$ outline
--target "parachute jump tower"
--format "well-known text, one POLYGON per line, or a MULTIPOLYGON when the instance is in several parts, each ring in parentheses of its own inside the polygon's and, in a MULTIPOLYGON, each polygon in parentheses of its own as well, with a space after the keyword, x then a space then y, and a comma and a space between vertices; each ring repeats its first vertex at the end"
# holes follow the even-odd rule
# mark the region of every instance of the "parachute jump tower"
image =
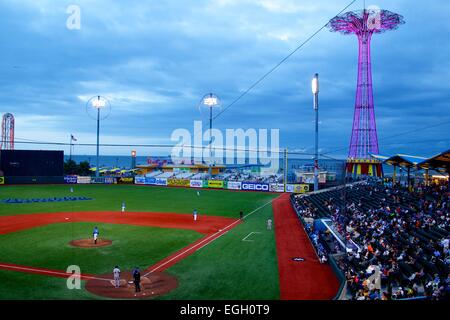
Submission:
POLYGON ((373 35, 397 29, 399 25, 404 24, 403 16, 386 10, 374 9, 365 9, 361 11, 348 12, 333 18, 328 25, 330 31, 348 35, 353 34, 357 36, 359 44, 358 69, 355 107, 353 125, 348 157, 346 167, 347 173, 353 176, 362 175, 379 176, 383 175, 381 162, 370 157, 371 154, 378 154, 379 150, 377 132, 375 119, 372 80, 371 55, 370 46, 373 35))

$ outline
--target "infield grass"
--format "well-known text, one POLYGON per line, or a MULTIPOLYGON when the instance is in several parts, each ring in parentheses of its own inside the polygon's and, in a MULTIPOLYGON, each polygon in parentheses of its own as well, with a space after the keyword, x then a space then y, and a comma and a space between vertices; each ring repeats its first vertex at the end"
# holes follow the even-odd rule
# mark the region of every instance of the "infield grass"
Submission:
POLYGON ((110 272, 117 264, 124 270, 130 270, 137 265, 143 270, 204 236, 197 232, 189 230, 170 229, 122 225, 85 223, 64 223, 62 224, 53 224, 4 235, 0 235, 0 249, 1 255, 0 262, 11 263, 28 266, 61 270, 65 271, 69 265, 79 265, 82 273, 93 274, 100 274, 110 272), (100 231, 100 237, 113 240, 112 246, 93 248, 81 248, 70 246, 69 242, 75 239, 90 238, 94 226, 98 226, 100 231))

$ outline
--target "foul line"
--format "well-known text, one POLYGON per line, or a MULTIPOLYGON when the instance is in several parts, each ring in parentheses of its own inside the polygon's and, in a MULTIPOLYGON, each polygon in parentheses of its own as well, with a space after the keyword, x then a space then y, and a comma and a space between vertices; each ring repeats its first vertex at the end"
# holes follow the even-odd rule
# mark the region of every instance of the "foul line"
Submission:
POLYGON ((250 232, 247 236, 242 239, 242 241, 251 242, 255 241, 254 240, 250 240, 246 239, 248 238, 253 234, 259 234, 262 232, 250 232))
MULTIPOLYGON (((30 271, 30 272, 43 275, 47 274, 59 276, 66 278, 70 278, 69 277, 74 275, 74 274, 61 271, 57 271, 41 269, 40 268, 28 267, 20 266, 5 264, 0 264, 0 269, 12 271, 16 270, 21 271, 30 271)), ((91 280, 97 280, 110 281, 110 279, 99 278, 94 276, 79 274, 80 278, 91 280)))
MULTIPOLYGON (((146 276, 153 272, 170 263, 171 262, 202 244, 205 243, 203 246, 199 247, 196 251, 201 249, 215 240, 219 238, 225 234, 225 230, 230 228, 242 220, 237 220, 215 233, 207 237, 198 243, 182 251, 178 254, 167 261, 156 267, 148 272, 143 276, 146 276)), ((270 204, 274 201, 282 196, 283 194, 273 199, 261 206, 257 208, 243 217, 244 219, 255 213, 270 204)))

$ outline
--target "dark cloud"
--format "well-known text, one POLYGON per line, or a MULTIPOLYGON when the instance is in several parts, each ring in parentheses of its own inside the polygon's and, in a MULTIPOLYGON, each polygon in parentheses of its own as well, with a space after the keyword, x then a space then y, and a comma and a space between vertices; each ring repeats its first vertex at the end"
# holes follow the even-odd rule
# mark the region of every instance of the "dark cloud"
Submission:
MULTIPOLYGON (((254 0, 174 1, 78 1, 82 13, 81 30, 71 31, 66 28, 67 8, 72 1, 3 1, 0 5, 0 44, 0 112, 13 112, 16 116, 16 137, 46 141, 67 141, 71 133, 79 137, 80 142, 95 142, 95 122, 85 114, 86 100, 97 94, 109 96, 113 107, 110 117, 102 122, 102 141, 125 143, 169 143, 172 130, 179 128, 192 129, 194 120, 206 120, 206 113, 199 113, 197 106, 202 95, 211 91, 218 94, 226 107, 256 80, 348 3, 348 1, 318 1, 270 0, 254 0)), ((449 45, 444 37, 450 30, 450 22, 446 17, 450 4, 404 0, 394 2, 379 0, 378 6, 403 14, 406 21, 398 30, 375 36, 372 47, 374 94, 381 153, 397 152, 429 155, 449 147, 450 125, 435 125, 450 120, 449 45)), ((250 93, 214 121, 217 128, 280 128, 281 145, 311 151, 313 143, 313 115, 310 79, 315 72, 319 72, 321 81, 320 108, 320 141, 323 152, 338 150, 329 155, 345 157, 352 124, 356 78, 357 42, 355 38, 324 30, 250 93)), ((128 150, 108 149, 110 153, 128 154, 128 150)), ((81 149, 82 153, 93 153, 95 149, 81 149)), ((350 8, 358 10, 361 3, 350 8)))

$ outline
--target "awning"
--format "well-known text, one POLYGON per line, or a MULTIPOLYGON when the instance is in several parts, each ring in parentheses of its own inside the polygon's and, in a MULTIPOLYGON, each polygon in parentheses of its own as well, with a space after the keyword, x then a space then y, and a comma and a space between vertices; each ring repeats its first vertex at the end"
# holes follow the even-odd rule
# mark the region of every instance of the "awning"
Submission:
POLYGON ((384 163, 391 165, 394 165, 404 167, 413 167, 418 165, 418 164, 427 159, 424 157, 414 156, 410 155, 399 154, 392 156, 384 160, 384 163))
POLYGON ((443 152, 428 159, 421 161, 418 165, 423 168, 428 169, 437 169, 444 170, 449 173, 450 169, 450 150, 448 150, 443 152))

